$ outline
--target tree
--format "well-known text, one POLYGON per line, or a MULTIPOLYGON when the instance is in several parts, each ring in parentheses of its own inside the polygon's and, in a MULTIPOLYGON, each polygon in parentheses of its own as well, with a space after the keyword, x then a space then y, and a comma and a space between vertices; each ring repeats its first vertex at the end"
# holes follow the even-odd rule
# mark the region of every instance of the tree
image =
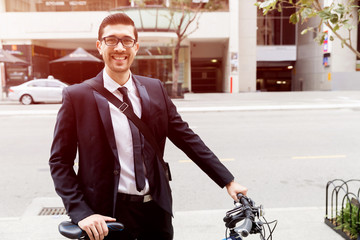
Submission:
MULTIPOLYGON (((257 0, 256 6, 263 11, 264 16, 271 11, 277 11, 281 12, 283 8, 295 8, 295 12, 290 17, 290 22, 294 24, 300 23, 302 24, 312 18, 319 18, 320 22, 318 26, 314 26, 308 27, 301 32, 301 34, 305 34, 309 32, 318 32, 317 36, 315 39, 319 44, 323 44, 326 36, 326 34, 322 29, 322 24, 328 27, 341 42, 343 48, 345 46, 355 53, 358 58, 360 58, 360 52, 355 48, 351 39, 351 31, 357 28, 353 23, 359 24, 360 20, 360 7, 356 4, 358 0, 345 0, 344 3, 333 1, 332 0, 330 5, 326 6, 319 0, 257 0), (342 32, 339 30, 346 30, 342 32)), ((329 40, 333 42, 334 37, 330 35, 329 40)))
POLYGON ((170 9, 171 23, 175 31, 177 37, 174 49, 174 56, 173 61, 174 67, 172 89, 172 97, 178 97, 178 89, 179 85, 178 84, 180 69, 179 59, 181 43, 192 33, 198 29, 200 10, 204 3, 200 3, 194 8, 192 8, 192 1, 188 0, 178 0, 176 1, 172 1, 170 9), (191 24, 196 21, 196 26, 191 32, 187 32, 191 24), (178 15, 178 17, 174 16, 178 15))
POLYGON ((144 0, 137 0, 137 5, 145 7, 146 4, 152 4, 155 2, 162 2, 162 5, 169 10, 169 14, 165 16, 168 20, 177 37, 175 42, 174 51, 173 63, 174 67, 173 72, 171 97, 178 97, 178 85, 180 69, 179 58, 180 54, 180 50, 182 42, 191 34, 195 32, 198 28, 200 16, 203 11, 212 11, 217 9, 221 7, 225 0, 168 0, 164 1, 144 0), (196 26, 189 30, 191 25, 196 24, 196 26))

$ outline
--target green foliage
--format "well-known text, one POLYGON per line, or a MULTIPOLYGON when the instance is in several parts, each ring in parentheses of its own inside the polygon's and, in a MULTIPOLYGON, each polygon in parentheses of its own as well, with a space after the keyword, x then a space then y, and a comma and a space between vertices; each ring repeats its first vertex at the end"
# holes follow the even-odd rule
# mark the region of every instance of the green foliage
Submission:
POLYGON ((300 14, 297 12, 295 13, 293 13, 290 17, 290 19, 289 19, 291 23, 295 24, 299 22, 300 18, 300 14))
POLYGON ((357 229, 357 224, 360 224, 360 219, 358 218, 359 208, 357 205, 350 202, 347 202, 346 206, 340 213, 337 217, 337 223, 340 225, 336 228, 342 230, 349 235, 351 239, 357 239, 359 232, 358 234, 359 229, 357 229))
POLYGON ((320 45, 323 44, 324 41, 327 34, 328 33, 323 32, 319 32, 317 36, 316 36, 314 40, 320 45))

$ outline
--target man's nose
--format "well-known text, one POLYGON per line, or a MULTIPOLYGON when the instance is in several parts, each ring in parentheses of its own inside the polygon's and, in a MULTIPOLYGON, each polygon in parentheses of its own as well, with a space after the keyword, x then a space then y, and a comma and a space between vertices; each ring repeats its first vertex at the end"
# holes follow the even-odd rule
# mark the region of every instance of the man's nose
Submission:
POLYGON ((117 45, 115 45, 114 49, 120 51, 125 51, 126 49, 123 45, 121 41, 119 41, 117 45))

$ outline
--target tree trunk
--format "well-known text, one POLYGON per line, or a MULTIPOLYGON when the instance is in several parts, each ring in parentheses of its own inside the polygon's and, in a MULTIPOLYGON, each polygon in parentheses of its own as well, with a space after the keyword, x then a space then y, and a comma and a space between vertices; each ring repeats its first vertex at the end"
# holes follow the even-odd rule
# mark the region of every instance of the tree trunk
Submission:
POLYGON ((179 63, 179 56, 180 46, 180 42, 179 40, 176 44, 174 52, 174 69, 173 78, 172 93, 172 97, 180 97, 178 94, 178 82, 180 66, 179 63))

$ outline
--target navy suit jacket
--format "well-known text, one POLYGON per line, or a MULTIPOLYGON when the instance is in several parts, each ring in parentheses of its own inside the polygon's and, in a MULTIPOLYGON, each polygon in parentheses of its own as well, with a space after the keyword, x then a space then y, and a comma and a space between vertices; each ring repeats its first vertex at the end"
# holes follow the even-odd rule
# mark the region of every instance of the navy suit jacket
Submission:
MULTIPOLYGON (((85 83, 81 83, 65 88, 63 92, 63 102, 57 117, 49 164, 56 191, 61 198, 68 213, 73 222, 77 223, 84 218, 95 213, 114 217, 116 202, 116 198, 121 168, 118 158, 114 134, 108 102, 105 98, 85 83), (78 153, 78 166, 74 168, 74 163, 78 153)), ((163 154, 167 137, 191 159, 221 187, 233 180, 233 176, 223 165, 213 153, 189 127, 187 123, 183 121, 159 80, 150 78, 132 75, 141 98, 142 112, 142 119, 149 127, 158 143, 163 154)), ((172 214, 172 200, 170 187, 162 166, 157 159, 155 152, 146 140, 144 146, 144 159, 150 186, 150 193, 155 202, 165 210, 172 214)), ((98 81, 103 84, 103 72, 101 72, 91 81, 98 81)))

